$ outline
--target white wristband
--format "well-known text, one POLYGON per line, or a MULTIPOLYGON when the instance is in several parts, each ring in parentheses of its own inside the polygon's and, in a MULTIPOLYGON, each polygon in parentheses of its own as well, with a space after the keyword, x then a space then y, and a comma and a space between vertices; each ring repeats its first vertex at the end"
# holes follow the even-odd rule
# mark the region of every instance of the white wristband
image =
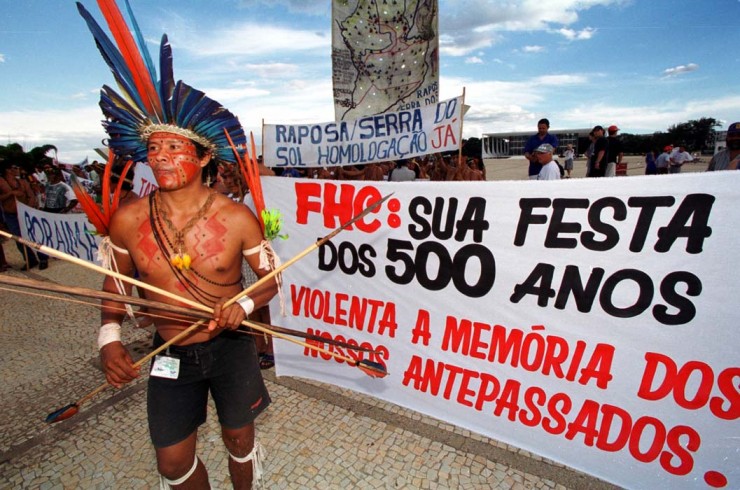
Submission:
POLYGON ((106 345, 113 342, 121 341, 121 325, 115 322, 111 322, 104 325, 100 328, 99 332, 98 341, 98 346, 100 350, 106 345))
POLYGON ((246 295, 236 300, 239 305, 245 312, 247 316, 251 314, 254 310, 255 306, 254 301, 247 295, 246 295))

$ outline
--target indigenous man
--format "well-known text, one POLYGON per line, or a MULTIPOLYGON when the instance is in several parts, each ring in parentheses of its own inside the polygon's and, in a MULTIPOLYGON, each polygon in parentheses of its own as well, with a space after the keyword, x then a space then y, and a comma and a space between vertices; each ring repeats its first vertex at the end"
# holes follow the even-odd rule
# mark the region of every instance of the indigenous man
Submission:
MULTIPOLYGON (((18 215, 17 202, 36 208, 37 199, 28 181, 20 177, 20 166, 10 162, 1 162, 0 167, 0 216, 5 223, 9 232, 17 236, 21 236, 21 229, 18 215)), ((39 253, 38 257, 32 249, 20 243, 15 243, 26 262, 22 269, 28 271, 32 268, 38 266, 42 270, 48 268, 48 256, 39 253)))
MULTIPOLYGON (((254 438, 254 419, 271 403, 259 369, 253 338, 233 332, 249 314, 268 303, 278 289, 272 280, 231 306, 224 304, 241 291, 241 264, 244 257, 259 278, 267 274, 269 269, 260 269, 260 253, 268 246, 255 215, 245 206, 205 186, 201 177, 220 162, 236 162, 225 131, 238 146, 247 142, 236 116, 192 87, 173 79, 169 44, 164 36, 160 50, 161 75, 146 72, 152 64, 128 62, 134 57, 149 58, 145 45, 138 46, 145 56, 127 49, 124 57, 84 7, 77 5, 117 80, 135 79, 137 83, 118 83, 126 98, 103 86, 100 105, 106 117, 104 123, 110 148, 121 158, 149 162, 160 189, 147 196, 121 205, 112 218, 104 245, 118 270, 125 275, 139 274, 142 281, 167 292, 206 304, 215 310, 211 322, 156 356, 150 371, 147 402, 150 435, 154 445, 163 488, 209 488, 207 470, 196 454, 197 428, 205 421, 209 391, 214 399, 222 429, 222 438, 230 455, 229 470, 234 488, 250 488, 254 477, 259 476, 260 447, 254 438)), ((121 304, 105 301, 98 343, 107 381, 117 388, 140 375, 120 337, 121 304)), ((190 326, 190 320, 156 317, 154 345, 158 347, 190 326)), ((165 303, 179 303, 167 296, 148 291, 147 298, 165 303)), ((103 289, 114 293, 121 287, 131 290, 107 277, 103 289)), ((144 40, 136 25, 132 22, 137 39, 144 40)), ((127 26, 110 24, 112 32, 127 26)))

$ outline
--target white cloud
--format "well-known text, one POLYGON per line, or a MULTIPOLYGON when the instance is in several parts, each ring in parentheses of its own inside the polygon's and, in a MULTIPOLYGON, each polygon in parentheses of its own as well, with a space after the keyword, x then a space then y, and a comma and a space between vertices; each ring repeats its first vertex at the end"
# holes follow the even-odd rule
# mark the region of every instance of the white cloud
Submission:
POLYGON ((312 30, 302 30, 272 25, 249 23, 244 23, 200 35, 200 31, 192 31, 176 38, 178 49, 184 49, 199 57, 228 57, 232 60, 241 58, 252 59, 259 56, 268 55, 274 56, 275 53, 291 53, 313 51, 320 55, 330 52, 331 46, 331 37, 330 30, 319 32, 312 30))
POLYGON ((289 12, 293 12, 314 15, 326 15, 330 10, 331 2, 327 2, 326 0, 255 0, 242 0, 241 4, 245 6, 256 3, 261 3, 269 6, 273 6, 276 4, 285 6, 289 12))
POLYGON ((572 74, 566 75, 545 75, 536 77, 527 82, 539 86, 554 87, 559 87, 575 85, 584 85, 589 83, 590 78, 584 75, 572 74))
POLYGON ((97 104, 93 102, 86 106, 61 110, 10 111, 6 112, 0 112, 0 133, 9 141, 20 143, 27 152, 33 147, 49 144, 55 145, 63 152, 59 154, 60 160, 67 162, 80 161, 86 156, 93 156, 93 147, 100 147, 102 139, 106 137, 101 124, 102 115, 97 104))
POLYGON ((538 53, 546 51, 544 50, 546 49, 542 46, 536 45, 531 45, 527 46, 524 46, 522 49, 523 52, 528 53, 538 53))
POLYGON ((482 133, 536 130, 536 121, 542 117, 549 117, 555 129, 566 128, 587 128, 599 124, 603 125, 616 124, 626 133, 643 134, 666 129, 672 125, 703 117, 714 117, 723 121, 737 120, 736 116, 740 111, 740 95, 692 100, 674 99, 668 94, 648 104, 635 104, 627 100, 621 103, 597 102, 591 95, 591 88, 600 84, 600 74, 571 74, 542 76, 513 81, 480 81, 464 78, 440 77, 441 100, 461 95, 464 86, 466 93, 466 103, 472 106, 464 125, 464 137, 479 137, 482 133), (563 93, 575 93, 583 94, 563 104, 563 93))
POLYGON ((5 55, 2 53, 0 53, 0 63, 4 63, 5 61, 5 55))
POLYGON ((250 74, 252 74, 262 78, 284 78, 290 76, 294 76, 299 73, 299 69, 298 65, 285 63, 273 63, 253 64, 252 63, 244 65, 244 69, 250 74))
POLYGON ((578 31, 568 28, 563 28, 553 31, 562 35, 562 36, 571 41, 578 40, 588 40, 592 38, 596 33, 596 29, 588 27, 578 31))
POLYGON ((463 56, 480 47, 488 47, 502 40, 505 32, 518 31, 536 32, 541 31, 557 33, 571 40, 582 40, 591 39, 597 30, 589 27, 578 30, 571 27, 579 21, 579 12, 597 6, 608 6, 627 3, 631 0, 522 0, 515 2, 503 0, 459 0, 454 2, 450 1, 445 6, 448 13, 440 21, 441 28, 448 36, 447 42, 441 46, 441 53, 453 56, 463 56))
POLYGON ((468 64, 483 64, 483 60, 477 56, 471 56, 473 57, 466 58, 465 63, 468 64))
POLYGON ((695 71, 700 67, 694 63, 690 63, 686 65, 681 65, 674 67, 666 69, 662 72, 664 76, 669 77, 678 76, 687 73, 695 71))
POLYGON ((455 56, 464 56, 470 53, 483 48, 490 48, 500 37, 498 34, 494 35, 469 31, 455 35, 441 33, 438 38, 440 52, 444 55, 455 56))

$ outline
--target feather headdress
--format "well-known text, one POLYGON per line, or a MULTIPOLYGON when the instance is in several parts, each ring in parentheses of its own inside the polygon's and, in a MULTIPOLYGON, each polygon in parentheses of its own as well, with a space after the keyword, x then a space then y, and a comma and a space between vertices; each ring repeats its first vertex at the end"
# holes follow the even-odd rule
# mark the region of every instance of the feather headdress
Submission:
POLYGON ((146 143, 151 134, 159 131, 179 134, 196 142, 210 150, 215 159, 236 164, 235 153, 229 143, 228 134, 237 147, 243 147, 246 143, 245 134, 236 116, 200 91, 180 81, 174 82, 172 62, 172 51, 166 34, 161 38, 158 75, 128 1, 124 0, 127 12, 131 22, 131 30, 114 0, 98 0, 98 5, 105 18, 115 42, 112 41, 82 4, 77 2, 78 9, 95 39, 98 48, 113 74, 121 94, 105 84, 101 90, 100 106, 106 118, 103 124, 109 136, 108 145, 118 156, 138 162, 146 160, 147 150, 146 143))

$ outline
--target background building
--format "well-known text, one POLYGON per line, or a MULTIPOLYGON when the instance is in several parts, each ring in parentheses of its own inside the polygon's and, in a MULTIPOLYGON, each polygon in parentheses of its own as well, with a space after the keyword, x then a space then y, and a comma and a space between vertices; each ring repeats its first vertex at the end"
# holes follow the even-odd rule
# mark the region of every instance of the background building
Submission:
MULTIPOLYGON (((514 156, 523 155, 526 142, 536 131, 529 131, 525 132, 491 133, 484 133, 481 138, 482 146, 482 154, 483 158, 503 158, 514 156)), ((576 155, 583 154, 590 144, 588 136, 592 128, 580 129, 552 130, 548 131, 558 138, 560 145, 557 150, 557 155, 562 155, 568 144, 572 144, 576 155)))

